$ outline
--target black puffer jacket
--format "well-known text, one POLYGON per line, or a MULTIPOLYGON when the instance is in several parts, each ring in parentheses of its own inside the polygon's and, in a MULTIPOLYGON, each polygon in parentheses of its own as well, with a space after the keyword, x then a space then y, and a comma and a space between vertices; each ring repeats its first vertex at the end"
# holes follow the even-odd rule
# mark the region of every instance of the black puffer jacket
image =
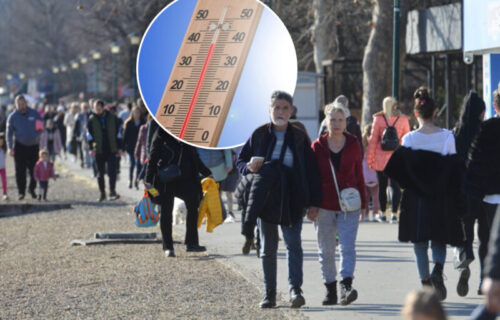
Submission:
POLYGON ((465 189, 470 194, 481 199, 486 195, 496 194, 500 194, 500 118, 491 118, 482 123, 478 134, 472 144, 469 154, 465 179, 465 189))
POLYGON ((253 174, 250 186, 246 187, 248 191, 245 220, 253 225, 258 217, 270 223, 285 225, 294 225, 302 219, 306 208, 310 206, 319 206, 321 202, 321 189, 316 161, 307 135, 301 130, 289 125, 285 135, 285 142, 292 152, 294 160, 293 169, 279 164, 277 160, 271 160, 272 154, 276 141, 272 124, 267 124, 257 128, 244 146, 238 157, 237 166, 243 176, 251 173, 245 165, 254 156, 263 156, 266 161, 258 173, 253 174))

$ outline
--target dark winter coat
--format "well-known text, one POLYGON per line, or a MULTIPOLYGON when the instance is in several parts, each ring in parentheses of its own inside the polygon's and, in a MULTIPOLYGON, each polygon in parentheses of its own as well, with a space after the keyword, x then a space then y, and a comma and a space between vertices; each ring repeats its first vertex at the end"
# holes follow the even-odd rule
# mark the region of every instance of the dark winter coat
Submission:
POLYGON ((399 240, 405 242, 410 241, 414 243, 432 240, 438 241, 455 246, 463 246, 466 240, 460 214, 464 212, 460 198, 461 173, 460 162, 457 155, 448 155, 444 156, 438 153, 421 150, 414 150, 404 147, 400 147, 392 155, 384 171, 390 178, 398 181, 403 189, 399 227, 399 240))
POLYGON ((468 194, 482 199, 485 195, 500 194, 500 118, 492 118, 482 122, 479 132, 472 144, 469 154, 465 179, 465 189, 468 194))
POLYGON ((290 149, 293 155, 293 169, 279 164, 279 160, 271 160, 272 155, 276 140, 272 124, 267 124, 256 129, 243 147, 236 162, 236 166, 243 176, 251 173, 246 165, 250 160, 252 156, 261 156, 265 158, 265 162, 259 172, 254 174, 249 191, 246 214, 246 218, 251 224, 259 217, 270 223, 285 225, 294 225, 302 219, 306 208, 310 206, 319 206, 321 202, 321 191, 316 161, 310 145, 310 141, 305 132, 289 124, 285 136, 285 143, 290 149))
MULTIPOLYGON (((336 176, 339 187, 339 190, 352 187, 358 190, 361 196, 363 210, 367 208, 366 190, 363 173, 361 147, 356 137, 344 131, 344 136, 346 137, 346 141, 342 151, 340 165, 340 170, 335 169, 336 176)), ((326 133, 313 142, 312 148, 315 155, 319 170, 323 197, 322 198, 321 208, 336 211, 340 211, 340 205, 330 165, 331 161, 331 157, 328 142, 328 133, 326 133)))
POLYGON ((193 183, 193 192, 201 193, 201 181, 200 172, 204 178, 208 176, 212 173, 201 161, 195 148, 179 141, 163 130, 157 130, 152 139, 151 150, 149 160, 146 169, 145 182, 153 185, 161 192, 169 188, 175 189, 179 180, 189 181, 193 183), (166 184, 162 184, 157 177, 159 168, 166 166, 171 163, 178 163, 181 156, 182 149, 182 156, 180 164, 181 177, 173 181, 166 184))
POLYGON ((488 255, 486 259, 486 264, 484 272, 485 276, 496 280, 500 280, 500 211, 500 207, 497 207, 497 210, 491 231, 491 236, 488 248, 488 255))
POLYGON ((138 137, 140 128, 144 123, 145 122, 141 121, 136 125, 135 121, 132 118, 132 120, 125 122, 124 126, 123 141, 124 148, 128 153, 132 153, 134 152, 138 137))

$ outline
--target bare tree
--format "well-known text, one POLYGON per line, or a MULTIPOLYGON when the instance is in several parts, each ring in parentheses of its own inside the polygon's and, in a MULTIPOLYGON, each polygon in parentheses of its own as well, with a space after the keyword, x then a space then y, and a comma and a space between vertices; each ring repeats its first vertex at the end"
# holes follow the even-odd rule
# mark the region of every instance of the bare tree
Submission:
POLYGON ((381 1, 374 1, 372 13, 372 30, 367 44, 365 50, 363 61, 363 92, 362 115, 362 125, 372 122, 372 115, 380 109, 383 98, 391 94, 392 66, 392 20, 393 14, 392 2, 387 0, 381 1))

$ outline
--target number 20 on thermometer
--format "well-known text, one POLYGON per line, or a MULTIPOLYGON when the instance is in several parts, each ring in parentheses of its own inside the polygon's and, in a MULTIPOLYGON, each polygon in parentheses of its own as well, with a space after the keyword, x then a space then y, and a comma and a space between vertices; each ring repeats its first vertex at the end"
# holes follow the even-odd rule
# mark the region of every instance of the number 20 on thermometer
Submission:
POLYGON ((255 0, 199 0, 196 6, 157 111, 156 118, 164 127, 179 138, 194 144, 207 147, 217 147, 218 142, 228 114, 251 45, 264 8, 262 4, 255 0))

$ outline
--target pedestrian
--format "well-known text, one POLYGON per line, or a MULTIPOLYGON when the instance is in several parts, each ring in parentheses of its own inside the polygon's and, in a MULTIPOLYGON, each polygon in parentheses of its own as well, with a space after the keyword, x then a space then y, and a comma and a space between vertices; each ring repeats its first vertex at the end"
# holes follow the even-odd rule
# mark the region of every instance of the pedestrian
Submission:
MULTIPOLYGON (((368 203, 372 202, 372 210, 368 215, 368 219, 370 222, 374 221, 374 217, 378 214, 380 209, 378 193, 379 188, 378 183, 377 176, 376 172, 368 167, 365 156, 363 159, 363 176, 364 176, 367 193, 367 199, 368 203)), ((362 138, 362 143, 365 150, 367 149, 371 131, 372 131, 372 125, 370 124, 365 127, 362 138)))
POLYGON ((153 136, 149 160, 146 167, 145 186, 147 190, 154 188, 159 192, 159 196, 156 197, 161 205, 160 224, 162 236, 163 249, 167 257, 175 257, 172 236, 172 213, 174 201, 174 196, 184 200, 187 210, 185 243, 187 252, 201 252, 206 251, 205 247, 199 245, 197 225, 198 219, 198 210, 202 195, 200 174, 205 177, 211 174, 210 170, 203 164, 198 155, 196 149, 178 140, 161 128, 159 128, 153 136), (167 170, 168 167, 175 168, 176 174, 168 175, 167 170), (166 175, 164 179, 161 176, 166 175))
POLYGON ((90 156, 88 143, 86 138, 87 130, 86 131, 88 119, 91 113, 91 111, 88 102, 81 102, 80 105, 80 112, 78 117, 78 121, 80 129, 80 135, 79 140, 81 143, 81 147, 83 154, 83 160, 81 166, 82 168, 86 167, 89 168, 90 166, 94 167, 92 164, 92 157, 90 156))
POLYGON ((39 202, 43 196, 43 200, 47 201, 48 182, 51 177, 56 181, 56 176, 54 170, 53 163, 49 161, 49 153, 47 149, 41 149, 39 153, 39 159, 36 164, 34 170, 34 175, 36 180, 39 184, 39 191, 38 198, 39 202))
POLYGON ((402 140, 402 146, 394 152, 385 169, 385 174, 402 185, 404 189, 399 226, 399 240, 413 243, 418 272, 423 286, 433 286, 442 300, 446 299, 447 293, 443 278, 443 270, 446 257, 446 245, 461 246, 465 244, 465 233, 463 232, 461 216, 464 210, 462 204, 459 200, 462 196, 460 190, 461 183, 460 164, 455 149, 455 140, 452 132, 434 125, 434 118, 438 110, 426 87, 419 87, 414 94, 415 102, 414 111, 419 123, 419 129, 406 134, 402 140), (428 252, 429 242, 432 250, 433 271, 429 273, 429 263, 428 252))
POLYGON ((110 191, 108 200, 113 201, 120 197, 116 192, 116 175, 117 157, 123 153, 121 148, 122 146, 121 124, 118 118, 110 112, 105 109, 105 103, 101 100, 94 101, 94 112, 89 117, 87 127, 88 134, 87 137, 91 155, 95 160, 98 175, 97 177, 100 193, 99 201, 104 201, 106 197, 104 176, 107 172, 109 179, 109 187, 110 191))
POLYGON ((46 149, 49 153, 49 157, 51 162, 55 162, 55 157, 59 155, 63 149, 62 139, 60 135, 60 131, 54 126, 53 120, 49 119, 46 123, 44 130, 41 135, 40 140, 40 149, 46 149))
POLYGON ((308 207, 318 207, 321 202, 321 191, 316 162, 310 145, 310 141, 305 132, 289 124, 289 119, 293 111, 293 99, 291 95, 282 91, 277 91, 272 94, 269 110, 271 122, 256 129, 243 147, 237 160, 237 168, 243 176, 251 174, 254 176, 248 198, 245 219, 245 223, 252 232, 256 222, 258 226, 261 247, 260 256, 262 263, 265 291, 264 299, 260 303, 260 308, 273 308, 276 304, 278 229, 280 224, 287 252, 288 269, 289 279, 290 300, 292 308, 298 308, 305 304, 301 288, 303 280, 303 253, 301 239, 301 233, 304 213, 308 207))
MULTIPOLYGON (((393 97, 386 97, 383 101, 383 110, 374 114, 373 126, 366 152, 366 160, 368 167, 377 172, 377 178, 379 186, 379 194, 378 192, 381 213, 376 215, 376 220, 380 222, 387 222, 386 214, 387 202, 387 190, 389 179, 384 172, 385 166, 392 155, 395 149, 400 143, 402 137, 410 131, 409 121, 407 116, 403 115, 398 109, 397 102, 393 97)), ((392 208, 391 223, 397 223, 397 214, 401 196, 400 185, 391 178, 390 183, 392 191, 392 197, 391 204, 392 208)))
POLYGON ((45 122, 50 119, 53 120, 56 115, 55 108, 54 106, 49 104, 45 104, 44 109, 43 119, 44 121, 45 122))
MULTIPOLYGON (((118 117, 120 118, 123 123, 129 118, 133 108, 133 103, 129 102, 126 104, 126 108, 125 108, 118 113, 118 117)), ((142 114, 141 112, 141 116, 142 118, 142 114)))
MULTIPOLYGON (((362 137, 360 125, 358 119, 352 115, 351 115, 349 107, 349 102, 348 98, 344 95, 340 95, 333 101, 338 103, 343 106, 346 111, 347 116, 346 123, 346 131, 357 137, 360 144, 362 148, 362 152, 364 151, 362 144, 362 137)), ((327 126, 325 118, 320 125, 319 137, 327 132, 327 126)))
POLYGON ((138 174, 137 179, 137 183, 143 179, 145 173, 146 159, 146 148, 147 134, 148 128, 150 121, 154 121, 149 113, 146 122, 140 127, 138 136, 136 144, 134 151, 134 155, 135 161, 139 162, 141 166, 141 169, 138 174))
POLYGON ((327 132, 313 142, 312 147, 318 165, 322 189, 321 193, 329 197, 324 196, 319 207, 309 210, 308 217, 314 224, 317 236, 319 258, 323 280, 327 293, 322 305, 332 305, 337 304, 337 271, 335 259, 336 245, 336 235, 339 235, 340 255, 340 290, 341 294, 340 301, 341 305, 348 305, 357 299, 357 292, 352 286, 356 260, 356 251, 355 244, 359 222, 365 217, 367 205, 363 173, 361 147, 356 137, 346 132, 346 112, 342 104, 333 102, 325 107, 327 132), (337 190, 343 190, 347 188, 357 189, 360 206, 352 211, 347 212, 340 202, 340 196, 337 190))
POLYGON ((128 186, 130 190, 134 184, 137 190, 138 186, 137 178, 142 167, 140 161, 136 160, 134 153, 137 141, 138 141, 139 130, 144 123, 140 109, 134 106, 129 116, 125 121, 123 125, 123 138, 124 148, 127 153, 129 157, 129 182, 128 186), (136 178, 134 181, 134 168, 136 172, 136 178))
POLYGON ((66 144, 66 148, 70 154, 74 156, 73 162, 76 162, 77 158, 78 148, 77 144, 76 135, 74 135, 75 131, 75 127, 77 126, 78 122, 78 110, 79 108, 78 103, 74 102, 70 105, 70 111, 65 114, 64 121, 64 125, 66 129, 66 140, 62 142, 66 144))
POLYGON ((236 167, 236 162, 237 156, 241 148, 240 147, 233 149, 229 150, 231 154, 231 169, 228 173, 226 178, 220 184, 220 191, 225 194, 227 201, 227 211, 229 216, 234 220, 235 216, 233 212, 233 195, 240 180, 241 176, 236 167))
MULTIPOLYGON (((496 314, 500 313, 500 207, 498 204, 497 207, 494 222, 492 227, 491 238, 489 244, 489 248, 484 271, 484 280, 482 288, 483 292, 486 296, 486 309, 493 315, 492 320, 496 314)), ((496 127, 498 132, 499 121, 497 121, 496 127)))
POLYGON ((9 115, 7 122, 7 145, 9 155, 14 157, 16 177, 16 182, 19 195, 18 199, 21 200, 25 198, 26 184, 26 171, 29 170, 30 180, 28 191, 34 200, 36 196, 35 190, 36 186, 36 182, 33 174, 34 166, 38 158, 40 126, 42 119, 37 111, 27 106, 27 102, 22 94, 15 97, 15 106, 16 110, 9 115))
POLYGON ((500 158, 500 124, 500 86, 493 94, 493 104, 497 115, 493 118, 487 120, 481 123, 479 130, 472 143, 469 151, 466 171, 465 176, 465 191, 472 198, 480 199, 479 207, 484 210, 475 213, 483 215, 483 223, 479 222, 479 237, 480 241, 479 252, 479 257, 481 269, 481 279, 480 286, 487 273, 485 263, 485 258, 487 250, 487 244, 496 230, 491 228, 492 223, 500 203, 500 172, 499 168, 500 158))
POLYGON ((424 290, 416 291, 412 292, 407 295, 405 303, 402 310, 402 314, 405 320, 446 320, 447 318, 446 314, 440 301, 438 296, 435 292, 428 290, 424 290))
POLYGON ((0 177, 2 184, 2 191, 3 197, 2 195, 3 200, 8 200, 7 190, 6 169, 6 162, 7 144, 4 133, 0 131, 0 177))
MULTIPOLYGON (((469 290, 468 281, 471 273, 469 265, 474 259, 473 246, 475 221, 478 221, 479 254, 480 268, 480 276, 483 272, 484 264, 484 260, 486 256, 489 236, 491 225, 494 217, 495 205, 484 202, 483 199, 464 192, 462 196, 467 205, 463 220, 467 238, 466 246, 455 248, 455 267, 460 273, 459 281, 457 285, 457 293, 461 296, 466 296, 469 290)), ((485 103, 476 92, 472 91, 465 97, 460 119, 454 130, 457 154, 461 162, 462 171, 465 175, 466 163, 471 145, 473 140, 478 133, 485 113, 485 103)), ((480 286, 477 292, 480 293, 480 286)))
MULTIPOLYGON (((232 161, 232 155, 230 149, 218 150, 198 148, 197 150, 201 160, 205 165, 211 172, 213 176, 215 181, 220 184, 228 177, 228 173, 232 170, 233 166, 232 161)), ((221 199, 221 205, 223 213, 223 217, 226 218, 226 217, 234 222, 235 215, 231 212, 230 217, 227 217, 228 213, 221 199)))
POLYGON ((54 125, 59 131, 62 143, 62 152, 64 153, 64 157, 66 160, 66 143, 67 139, 66 128, 64 121, 66 114, 66 109, 63 105, 59 105, 56 110, 57 110, 56 114, 53 119, 54 123, 54 125))

